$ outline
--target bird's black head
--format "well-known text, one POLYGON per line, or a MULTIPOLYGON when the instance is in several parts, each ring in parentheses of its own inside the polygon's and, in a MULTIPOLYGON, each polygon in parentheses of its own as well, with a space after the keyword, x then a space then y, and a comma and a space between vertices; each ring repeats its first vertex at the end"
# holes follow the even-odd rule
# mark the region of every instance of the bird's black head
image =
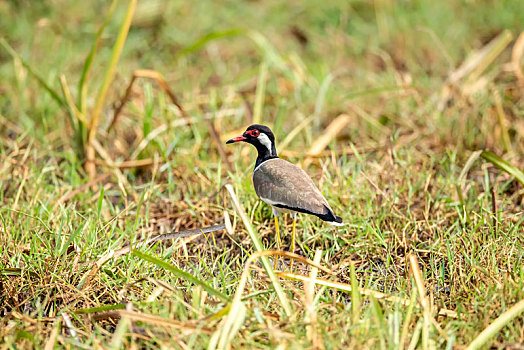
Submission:
POLYGON ((275 141, 274 135, 270 129, 266 126, 258 124, 255 124, 248 127, 242 135, 229 140, 225 143, 228 144, 238 142, 246 142, 251 144, 257 148, 258 154, 256 165, 257 166, 264 161, 270 159, 278 157, 276 152, 275 141))

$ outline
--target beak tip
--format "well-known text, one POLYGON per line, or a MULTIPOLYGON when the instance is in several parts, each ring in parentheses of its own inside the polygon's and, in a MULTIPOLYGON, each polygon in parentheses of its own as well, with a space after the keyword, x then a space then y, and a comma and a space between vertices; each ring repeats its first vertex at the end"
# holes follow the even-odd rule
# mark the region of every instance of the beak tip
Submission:
POLYGON ((226 140, 226 144, 230 144, 235 142, 233 141, 235 140, 231 139, 227 141, 226 140))

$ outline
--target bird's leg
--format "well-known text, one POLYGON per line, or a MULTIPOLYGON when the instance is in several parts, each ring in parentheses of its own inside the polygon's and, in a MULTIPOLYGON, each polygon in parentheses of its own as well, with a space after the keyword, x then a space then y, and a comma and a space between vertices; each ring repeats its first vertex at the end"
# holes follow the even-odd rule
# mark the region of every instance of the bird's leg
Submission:
MULTIPOLYGON (((276 236, 277 250, 280 251, 281 249, 281 241, 279 231, 278 212, 277 213, 274 209, 273 211, 275 223, 276 236)), ((279 255, 275 256, 275 260, 274 269, 278 268, 277 267, 278 261, 278 256, 279 255)))
MULTIPOLYGON (((292 235, 291 248, 290 252, 293 253, 294 253, 295 249, 295 236, 296 218, 297 214, 295 213, 293 213, 289 215, 291 215, 293 219, 292 230, 292 235)), ((295 260, 291 259, 290 266, 290 270, 292 270, 293 265, 294 261, 295 260)))

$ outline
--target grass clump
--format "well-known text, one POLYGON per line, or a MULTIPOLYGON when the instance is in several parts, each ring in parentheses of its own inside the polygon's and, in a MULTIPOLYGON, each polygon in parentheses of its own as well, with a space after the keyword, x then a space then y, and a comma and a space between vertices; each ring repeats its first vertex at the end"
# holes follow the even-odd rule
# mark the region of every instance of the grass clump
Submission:
MULTIPOLYGON (((79 2, 1 2, 0 103, 0 335, 3 348, 62 347, 215 348, 396 348, 511 347, 524 342, 522 304, 524 299, 523 190, 524 138, 521 24, 524 20, 519 1, 468 4, 421 1, 411 3, 373 2, 240 2, 230 7, 202 1, 176 3, 159 1, 114 3, 98 7, 79 2), (280 156, 306 168, 347 226, 335 230, 310 217, 299 216, 297 242, 294 271, 284 270, 273 276, 268 259, 275 246, 271 210, 256 198, 250 181, 255 156, 248 147, 224 148, 224 141, 256 120, 273 127, 280 156), (224 223, 226 230, 143 244, 144 240, 168 232, 205 227, 224 223), (92 110, 100 115, 93 129, 92 110), (86 159, 88 145, 96 156, 86 159), (96 167, 85 171, 86 160, 96 167)), ((291 222, 284 220, 282 234, 284 247, 289 247, 291 222)))

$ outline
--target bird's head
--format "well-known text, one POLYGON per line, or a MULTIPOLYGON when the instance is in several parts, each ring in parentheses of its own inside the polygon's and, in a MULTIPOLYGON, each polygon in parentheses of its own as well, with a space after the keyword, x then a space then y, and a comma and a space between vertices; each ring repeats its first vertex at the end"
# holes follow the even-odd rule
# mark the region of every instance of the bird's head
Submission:
POLYGON ((274 135, 270 129, 266 126, 258 124, 255 124, 248 127, 244 133, 240 136, 238 136, 227 141, 226 144, 234 143, 239 142, 244 142, 249 143, 256 147, 260 155, 272 157, 276 157, 277 156, 276 152, 274 135))

